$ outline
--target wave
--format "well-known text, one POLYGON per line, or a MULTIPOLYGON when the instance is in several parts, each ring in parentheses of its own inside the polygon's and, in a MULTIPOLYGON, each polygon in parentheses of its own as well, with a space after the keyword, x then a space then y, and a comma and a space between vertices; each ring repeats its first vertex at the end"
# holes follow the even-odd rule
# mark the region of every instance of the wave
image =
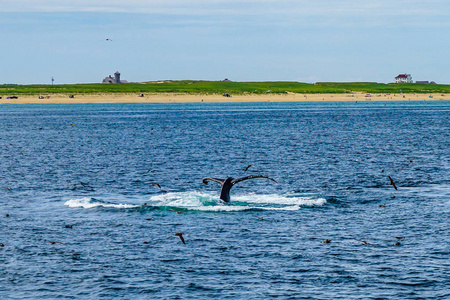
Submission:
POLYGON ((300 194, 296 193, 290 194, 267 194, 263 195, 257 194, 233 195, 231 203, 226 203, 219 199, 217 193, 189 191, 191 192, 171 192, 152 196, 148 199, 143 199, 143 204, 135 204, 113 203, 93 198, 86 197, 78 199, 67 200, 64 205, 74 208, 83 208, 87 209, 96 208, 105 208, 128 209, 144 208, 166 210, 175 209, 190 211, 217 211, 215 212, 228 211, 265 210, 298 210, 304 207, 322 206, 328 201, 324 198, 313 194, 300 194))
POLYGON ((111 208, 123 209, 123 208, 127 209, 140 207, 140 205, 126 204, 120 204, 106 203, 103 201, 93 198, 87 197, 83 197, 85 198, 75 199, 69 200, 64 203, 67 206, 73 208, 85 208, 87 209, 100 207, 111 208))

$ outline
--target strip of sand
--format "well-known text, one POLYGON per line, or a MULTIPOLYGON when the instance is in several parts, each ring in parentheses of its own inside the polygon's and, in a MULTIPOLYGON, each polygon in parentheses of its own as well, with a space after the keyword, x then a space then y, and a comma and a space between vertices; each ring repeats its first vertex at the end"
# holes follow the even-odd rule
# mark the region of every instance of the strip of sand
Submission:
POLYGON ((345 94, 297 94, 293 93, 283 94, 269 94, 257 95, 253 94, 247 95, 234 95, 231 97, 226 97, 222 95, 203 95, 181 94, 168 93, 166 94, 147 94, 140 96, 137 94, 100 94, 76 95, 72 98, 67 95, 53 95, 40 97, 35 95, 18 96, 18 99, 9 99, 5 96, 0 99, 0 103, 30 104, 34 103, 39 104, 47 103, 51 104, 62 103, 184 103, 207 102, 215 103, 220 102, 314 102, 347 101, 419 101, 429 100, 431 101, 442 100, 449 100, 450 96, 442 94, 367 94, 363 93, 345 94))

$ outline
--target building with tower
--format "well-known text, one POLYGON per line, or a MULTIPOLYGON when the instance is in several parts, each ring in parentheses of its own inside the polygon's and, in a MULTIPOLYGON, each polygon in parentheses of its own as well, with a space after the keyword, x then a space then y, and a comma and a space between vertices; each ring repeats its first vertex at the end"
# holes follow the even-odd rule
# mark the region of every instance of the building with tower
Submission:
POLYGON ((102 82, 103 83, 111 83, 115 84, 122 83, 129 83, 125 80, 121 80, 120 78, 120 74, 118 71, 114 73, 114 77, 113 78, 110 74, 109 76, 104 78, 102 82))

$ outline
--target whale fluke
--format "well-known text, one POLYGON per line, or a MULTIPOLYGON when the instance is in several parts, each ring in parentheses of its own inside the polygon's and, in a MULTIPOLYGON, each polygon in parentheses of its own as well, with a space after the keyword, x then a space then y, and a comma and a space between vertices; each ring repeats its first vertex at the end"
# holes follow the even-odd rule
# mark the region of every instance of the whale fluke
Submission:
POLYGON ((209 177, 205 177, 204 179, 203 177, 203 184, 207 184, 209 180, 210 181, 213 181, 218 183, 222 185, 223 184, 225 180, 216 178, 209 177))
POLYGON ((218 183, 221 184, 222 188, 221 190, 220 199, 224 201, 225 202, 230 202, 230 194, 229 194, 231 189, 234 185, 235 184, 242 181, 255 178, 263 178, 271 180, 276 183, 278 182, 274 179, 267 176, 261 175, 252 175, 248 176, 235 179, 231 177, 229 177, 225 179, 220 179, 216 178, 208 177, 203 178, 203 183, 206 184, 210 181, 213 181, 218 183))

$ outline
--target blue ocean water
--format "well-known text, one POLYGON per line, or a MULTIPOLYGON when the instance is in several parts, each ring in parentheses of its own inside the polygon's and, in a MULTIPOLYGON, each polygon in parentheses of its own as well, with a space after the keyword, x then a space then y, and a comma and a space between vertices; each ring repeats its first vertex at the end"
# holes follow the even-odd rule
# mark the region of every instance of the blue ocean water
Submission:
POLYGON ((214 297, 224 299, 449 299, 450 267, 449 253, 450 169, 450 101, 428 102, 305 103, 97 104, 0 105, 0 116, 0 255, 0 299, 96 298, 101 299, 205 299, 214 297), (266 175, 277 179, 278 185, 262 178, 237 183, 231 191, 231 204, 223 203, 219 198, 220 186, 216 183, 202 184, 202 177, 235 178, 256 174, 266 175), (183 233, 185 244, 176 236, 177 231, 183 233), (389 176, 393 179, 398 191, 390 183, 389 176))

